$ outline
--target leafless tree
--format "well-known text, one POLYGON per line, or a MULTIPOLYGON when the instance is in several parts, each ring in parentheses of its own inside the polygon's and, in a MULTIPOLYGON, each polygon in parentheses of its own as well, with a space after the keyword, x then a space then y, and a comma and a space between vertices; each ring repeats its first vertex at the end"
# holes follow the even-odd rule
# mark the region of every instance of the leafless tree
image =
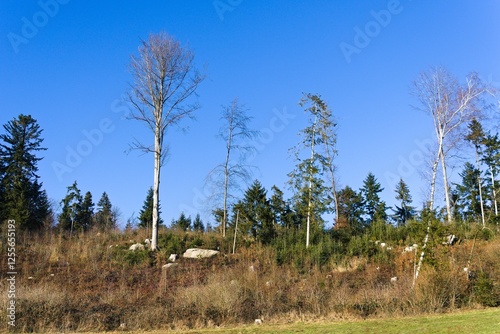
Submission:
POLYGON ((452 222, 452 216, 450 198, 450 192, 447 169, 447 155, 454 150, 463 138, 463 128, 475 117, 479 118, 481 111, 480 104, 481 96, 488 91, 475 72, 467 76, 465 84, 461 84, 445 68, 438 67, 422 73, 413 83, 413 92, 420 102, 420 109, 430 114, 433 120, 437 143, 437 149, 432 166, 430 209, 433 209, 434 203, 437 168, 441 164, 448 222, 452 222))
POLYGON ((245 183, 251 178, 251 168, 246 161, 248 157, 256 148, 250 143, 260 134, 256 131, 249 128, 249 123, 253 117, 247 116, 247 110, 235 97, 229 106, 223 107, 221 119, 223 122, 218 135, 225 143, 225 157, 224 162, 216 166, 209 174, 206 181, 214 185, 215 192, 211 200, 216 200, 220 198, 218 190, 222 188, 222 199, 223 209, 221 225, 221 231, 224 238, 226 235, 227 219, 229 202, 232 197, 231 191, 238 189, 241 183, 245 183))
POLYGON ((151 248, 156 251, 158 238, 159 200, 160 172, 169 148, 165 143, 165 136, 168 128, 179 123, 182 119, 192 117, 194 111, 199 108, 198 103, 188 103, 188 99, 194 95, 197 88, 204 78, 195 68, 193 63, 194 55, 188 48, 181 46, 179 42, 166 33, 161 32, 157 34, 151 34, 147 40, 142 41, 138 51, 138 55, 132 55, 130 66, 134 81, 129 98, 135 109, 130 118, 144 122, 154 135, 154 145, 145 145, 136 141, 131 147, 154 155, 153 215, 152 220, 152 235, 151 248))

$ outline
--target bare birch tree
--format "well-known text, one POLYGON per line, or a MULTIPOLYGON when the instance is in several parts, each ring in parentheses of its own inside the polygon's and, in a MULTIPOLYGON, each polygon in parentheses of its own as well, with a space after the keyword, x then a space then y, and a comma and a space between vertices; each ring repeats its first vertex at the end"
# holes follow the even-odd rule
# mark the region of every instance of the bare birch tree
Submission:
POLYGON ((452 215, 450 197, 450 190, 447 171, 447 158, 449 153, 456 148, 457 144, 463 139, 463 129, 474 117, 478 117, 481 112, 479 105, 481 95, 487 90, 475 72, 467 76, 465 84, 461 85, 446 69, 438 67, 421 73, 413 85, 413 91, 420 103, 419 109, 429 113, 433 119, 437 143, 437 149, 432 167, 430 209, 433 209, 435 198, 435 184, 438 165, 441 164, 448 222, 452 222, 452 215))
POLYGON ((228 217, 228 207, 233 196, 230 192, 240 188, 240 184, 245 183, 251 178, 251 167, 246 163, 246 159, 256 148, 249 143, 257 137, 259 133, 248 126, 253 117, 247 116, 247 110, 235 97, 229 106, 223 107, 221 119, 223 122, 218 135, 225 143, 225 157, 224 162, 216 166, 208 175, 207 181, 215 185, 214 201, 220 199, 218 189, 222 189, 222 202, 223 208, 221 226, 221 232, 223 237, 225 237, 228 217))
POLYGON ((194 55, 190 50, 184 47, 170 35, 162 32, 157 34, 151 34, 147 40, 142 41, 138 51, 138 55, 131 55, 130 69, 134 80, 129 98, 135 109, 130 118, 144 122, 154 135, 154 145, 145 145, 136 141, 131 147, 154 155, 153 217, 152 222, 152 237, 151 246, 152 250, 157 250, 158 234, 160 171, 168 151, 168 145, 165 145, 165 136, 168 128, 179 123, 182 119, 192 117, 194 111, 199 108, 198 103, 188 103, 188 99, 195 94, 197 88, 204 78, 195 68, 193 63, 194 55))

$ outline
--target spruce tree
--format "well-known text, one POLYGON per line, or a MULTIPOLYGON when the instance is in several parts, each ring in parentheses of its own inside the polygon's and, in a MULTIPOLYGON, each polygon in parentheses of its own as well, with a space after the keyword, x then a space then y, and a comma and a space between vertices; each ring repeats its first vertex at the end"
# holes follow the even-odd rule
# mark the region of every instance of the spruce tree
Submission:
POLYGON ((5 133, 0 136, 0 221, 11 219, 16 220, 17 226, 26 229, 37 229, 43 226, 44 220, 50 215, 50 207, 46 192, 42 189, 42 185, 39 181, 38 168, 37 164, 43 158, 35 156, 37 152, 47 150, 41 146, 43 140, 41 136, 42 130, 34 118, 21 114, 3 126, 5 133))
POLYGON ((338 194, 339 202, 339 217, 335 225, 335 229, 348 229, 355 234, 363 229, 363 222, 362 218, 363 210, 363 200, 362 195, 347 185, 344 189, 340 190, 338 194))
POLYGON ((104 191, 101 197, 97 204, 98 207, 96 215, 96 224, 99 229, 104 230, 108 230, 116 228, 116 217, 114 213, 112 205, 108 196, 104 191))
POLYGON ((191 217, 186 217, 185 213, 183 212, 182 211, 178 219, 172 223, 172 227, 178 229, 182 231, 186 231, 191 229, 192 221, 191 222, 191 217))
POLYGON ((477 183, 479 178, 480 172, 474 165, 469 162, 466 162, 463 169, 459 174, 462 179, 461 184, 456 184, 456 195, 457 201, 456 205, 457 207, 456 212, 459 213, 464 221, 471 222, 476 220, 481 217, 481 208, 479 190, 477 183))
MULTIPOLYGON (((139 220, 138 227, 145 228, 149 231, 152 227, 153 207, 153 189, 151 186, 148 190, 146 198, 143 204, 142 208, 139 212, 139 220)), ((163 226, 163 221, 161 218, 161 207, 159 202, 159 215, 158 224, 163 226)))
POLYGON ((375 221, 380 220, 387 220, 386 207, 385 202, 380 199, 379 194, 381 192, 384 190, 381 185, 377 180, 373 173, 369 173, 364 182, 361 191, 362 197, 363 195, 364 212, 367 216, 366 222, 368 226, 375 221))
POLYGON ((203 232, 205 231, 205 227, 203 222, 199 214, 197 214, 193 222, 193 230, 199 232, 203 232))
POLYGON ((79 214, 79 219, 80 223, 85 231, 89 230, 93 227, 94 215, 94 204, 92 200, 92 196, 90 192, 86 192, 82 202, 79 214))
POLYGON ((415 208, 409 205, 412 203, 412 198, 408 187, 401 177, 397 185, 395 190, 396 194, 396 200, 400 201, 400 206, 394 206, 397 208, 392 210, 396 213, 393 216, 398 226, 405 226, 406 222, 414 217, 415 213, 415 208))
POLYGON ((259 181, 255 180, 250 187, 246 190, 244 199, 237 204, 234 209, 236 217, 236 211, 239 211, 239 230, 248 235, 250 235, 264 244, 268 244, 275 238, 275 229, 274 222, 270 205, 267 199, 267 192, 259 181))
POLYGON ((61 202, 62 207, 62 211, 58 218, 59 224, 59 228, 63 230, 70 231, 71 235, 75 231, 80 231, 84 229, 84 227, 81 223, 81 218, 82 197, 76 181, 72 185, 67 187, 67 195, 61 202))

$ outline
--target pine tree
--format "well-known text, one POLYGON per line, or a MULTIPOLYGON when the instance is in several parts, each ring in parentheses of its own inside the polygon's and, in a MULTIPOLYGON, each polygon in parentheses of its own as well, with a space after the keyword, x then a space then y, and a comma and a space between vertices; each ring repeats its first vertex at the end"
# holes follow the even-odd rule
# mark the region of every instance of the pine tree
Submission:
POLYGON ((0 135, 0 198, 1 202, 0 209, 0 221, 11 219, 15 220, 20 228, 31 229, 37 229, 43 226, 45 220, 49 215, 51 210, 46 192, 42 188, 42 184, 39 180, 37 163, 43 158, 35 156, 36 152, 46 150, 41 145, 43 141, 41 137, 42 131, 36 120, 30 116, 26 116, 21 114, 3 126, 6 133, 0 135))
POLYGON ((199 214, 197 214, 193 222, 193 230, 199 232, 203 232, 205 231, 205 227, 203 222, 199 214))
POLYGON ((395 190, 396 194, 396 200, 400 201, 400 206, 394 206, 397 208, 392 210, 395 212, 394 217, 398 226, 402 226, 406 225, 406 222, 414 217, 415 213, 415 208, 409 205, 412 203, 412 198, 408 187, 401 177, 397 185, 395 190))
POLYGON ((386 207, 385 202, 380 200, 379 193, 383 191, 380 184, 372 173, 369 173, 364 182, 361 191, 362 197, 363 195, 364 212, 367 216, 366 223, 369 225, 375 221, 380 220, 387 220, 386 207))
POLYGON ((87 231, 93 227, 94 215, 94 204, 92 200, 92 196, 90 192, 86 192, 81 205, 79 216, 79 220, 80 224, 83 228, 83 230, 87 231))
POLYGON ((478 189, 481 213, 481 219, 483 227, 485 226, 485 218, 483 197, 482 193, 483 191, 482 186, 482 182, 480 168, 480 157, 482 153, 482 143, 484 142, 485 136, 482 125, 474 118, 468 126, 469 132, 466 137, 466 140, 473 144, 475 149, 476 161, 476 168, 479 172, 477 176, 478 177, 476 185, 478 189))
POLYGON ((308 125, 298 133, 302 138, 301 142, 291 149, 297 163, 294 170, 288 174, 290 187, 294 193, 295 209, 299 216, 304 216, 306 223, 306 247, 310 247, 310 229, 321 230, 324 226, 323 214, 331 210, 330 204, 336 199, 333 158, 336 154, 335 147, 335 139, 333 129, 335 125, 331 120, 331 112, 323 101, 317 95, 307 94, 300 101, 299 105, 304 108, 309 117, 308 125), (328 174, 330 185, 325 185, 324 172, 328 174))
POLYGON ((485 136, 483 141, 484 149, 482 158, 482 162, 484 162, 488 168, 489 174, 489 179, 491 186, 491 197, 492 207, 494 211, 495 216, 499 216, 498 199, 498 194, 500 191, 500 182, 496 179, 500 171, 500 139, 498 134, 494 135, 489 134, 485 136))
POLYGON ((466 162, 462 171, 459 175, 462 179, 462 183, 456 185, 457 211, 461 216, 463 220, 469 222, 477 220, 481 215, 481 209, 479 192, 477 184, 480 172, 474 165, 469 162, 466 162))
POLYGON ((96 225, 99 229, 104 230, 108 230, 116 228, 117 221, 116 220, 116 216, 111 203, 108 196, 104 191, 101 197, 97 204, 98 207, 96 215, 96 225))
POLYGON ((255 180, 245 193, 244 199, 236 204, 234 208, 235 213, 239 210, 239 230, 264 244, 268 244, 275 238, 275 228, 271 208, 267 199, 267 192, 259 181, 255 180))
POLYGON ((335 229, 348 228, 354 233, 360 232, 363 228, 362 213, 363 215, 363 200, 362 195, 351 188, 351 187, 347 186, 343 189, 338 192, 339 204, 339 218, 336 223, 335 229))
POLYGON ((62 211, 58 218, 59 224, 59 228, 68 231, 72 234, 74 231, 78 231, 83 230, 84 226, 81 223, 81 211, 82 199, 80 189, 79 191, 78 186, 76 180, 71 186, 67 187, 67 195, 61 202, 62 207, 62 211))
POLYGON ((182 231, 186 231, 191 229, 192 223, 191 217, 186 217, 185 213, 183 212, 182 211, 178 219, 177 220, 172 222, 172 228, 178 229, 182 231))
MULTIPOLYGON (((152 187, 148 189, 147 195, 142 208, 139 212, 139 221, 138 226, 142 228, 146 228, 149 232, 152 227, 153 213, 153 189, 152 187)), ((161 207, 159 202, 158 204, 159 208, 158 215, 158 223, 160 226, 163 225, 163 221, 161 217, 161 207)))

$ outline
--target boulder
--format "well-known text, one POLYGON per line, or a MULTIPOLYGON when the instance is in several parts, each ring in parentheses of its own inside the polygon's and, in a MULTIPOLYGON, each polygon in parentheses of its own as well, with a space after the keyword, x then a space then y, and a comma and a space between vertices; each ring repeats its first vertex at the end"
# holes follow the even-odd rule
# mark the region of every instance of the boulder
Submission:
POLYGON ((184 258, 193 258, 197 259, 204 258, 209 258, 214 256, 218 254, 219 252, 220 251, 213 250, 194 248, 190 248, 192 249, 187 249, 185 253, 183 255, 184 258))
POLYGON ((134 251, 139 250, 143 250, 145 249, 144 245, 140 243, 136 243, 136 244, 131 245, 129 249, 129 250, 134 251))

